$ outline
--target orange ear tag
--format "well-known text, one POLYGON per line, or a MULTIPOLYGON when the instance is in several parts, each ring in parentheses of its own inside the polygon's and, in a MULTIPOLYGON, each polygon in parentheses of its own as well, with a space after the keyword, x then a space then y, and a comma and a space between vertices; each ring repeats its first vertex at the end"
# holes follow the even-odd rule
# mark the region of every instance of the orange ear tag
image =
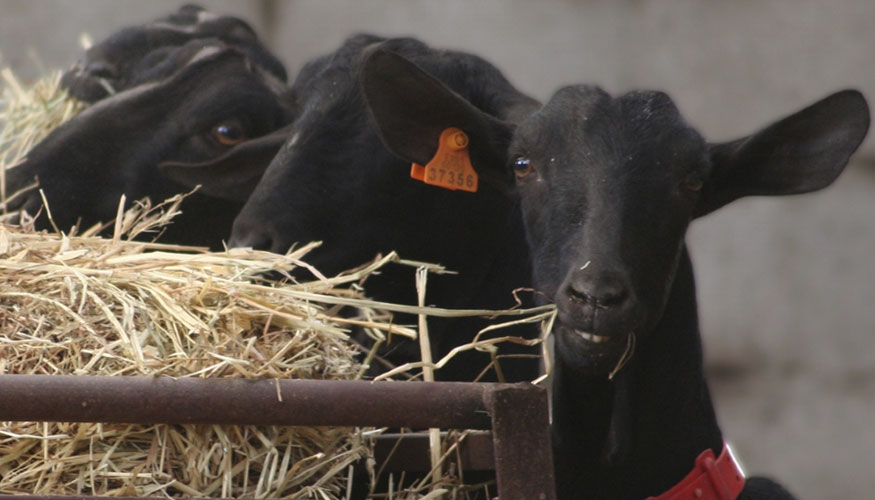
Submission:
POLYGON ((440 136, 438 149, 434 157, 424 166, 414 163, 412 165, 410 176, 427 184, 441 187, 452 190, 462 190, 472 192, 476 192, 478 188, 478 176, 471 163, 468 151, 468 136, 460 129, 451 127, 444 130, 440 136))

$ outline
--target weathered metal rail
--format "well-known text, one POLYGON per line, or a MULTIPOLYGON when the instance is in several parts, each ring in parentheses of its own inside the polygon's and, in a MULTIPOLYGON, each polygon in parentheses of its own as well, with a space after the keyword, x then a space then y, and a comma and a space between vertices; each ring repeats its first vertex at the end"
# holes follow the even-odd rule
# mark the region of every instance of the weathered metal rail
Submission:
MULTIPOLYGON (((288 380, 199 379, 189 378, 32 375, 0 375, 0 421, 65 421, 72 422, 269 425, 309 426, 361 426, 491 430, 497 487, 501 500, 551 500, 555 498, 546 396, 545 390, 530 384, 498 384, 443 382, 388 382, 288 380)), ((0 496, 0 500, 54 500, 73 498, 50 496, 0 496)))

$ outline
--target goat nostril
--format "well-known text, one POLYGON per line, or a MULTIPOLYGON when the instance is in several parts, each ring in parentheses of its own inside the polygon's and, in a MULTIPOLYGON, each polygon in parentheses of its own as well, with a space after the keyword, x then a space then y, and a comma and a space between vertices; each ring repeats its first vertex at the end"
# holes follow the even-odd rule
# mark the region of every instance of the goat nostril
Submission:
POLYGON ((602 295, 597 298, 598 305, 605 307, 610 307, 615 306, 624 302, 629 293, 623 288, 614 288, 616 289, 606 290, 602 295))
POLYGON ((585 287, 581 285, 570 284, 566 290, 568 298, 573 302, 580 305, 603 309, 608 308, 615 307, 624 303, 629 295, 626 288, 619 286, 585 287))
POLYGON ((571 300, 575 302, 587 304, 593 302, 593 297, 588 293, 584 291, 577 290, 574 286, 568 286, 568 295, 571 300))

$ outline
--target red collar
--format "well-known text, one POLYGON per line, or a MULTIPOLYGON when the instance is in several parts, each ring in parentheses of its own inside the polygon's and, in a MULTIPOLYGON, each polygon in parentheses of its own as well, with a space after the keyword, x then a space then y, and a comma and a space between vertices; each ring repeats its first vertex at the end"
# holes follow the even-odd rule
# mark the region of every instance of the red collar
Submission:
POLYGON ((715 460, 713 451, 708 449, 701 453, 697 458, 693 469, 686 477, 673 487, 661 495, 654 497, 650 497, 646 500, 736 500, 744 487, 745 481, 743 472, 732 453, 728 445, 724 442, 723 448, 719 457, 715 460))

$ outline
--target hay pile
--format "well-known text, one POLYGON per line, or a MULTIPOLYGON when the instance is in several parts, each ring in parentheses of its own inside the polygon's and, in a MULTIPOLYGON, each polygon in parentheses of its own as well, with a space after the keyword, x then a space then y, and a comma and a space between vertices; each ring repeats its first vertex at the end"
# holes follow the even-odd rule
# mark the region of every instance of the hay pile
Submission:
MULTIPOLYGON (((398 256, 390 255, 352 273, 327 279, 301 260, 313 244, 286 255, 239 249, 221 253, 133 240, 142 234, 156 233, 177 214, 182 195, 153 207, 147 199, 115 218, 113 238, 97 238, 98 226, 66 235, 35 232, 22 217, 23 228, 0 224, 0 374, 146 375, 151 376, 335 379, 360 379, 371 360, 348 336, 349 328, 358 327, 379 343, 391 337, 417 337, 417 329, 392 324, 390 311, 423 315, 418 330, 426 335, 425 316, 512 315, 519 318, 495 327, 549 320, 554 313, 549 307, 526 311, 451 311, 407 305, 381 304, 364 300, 358 284, 398 256), (296 267, 306 267, 314 277, 310 282, 263 280, 264 274, 286 275, 296 267)), ((73 423, 0 422, 0 494, 233 497, 343 498, 351 463, 372 453, 364 433, 358 429, 259 426, 155 425, 121 425, 73 423)), ((0 115, 0 194, 7 201, 3 171, 20 162, 28 150, 53 128, 85 108, 58 88, 58 73, 24 90, 9 70, 3 70, 5 110, 0 115)), ((430 498, 459 486, 452 477, 439 475, 434 482, 417 486, 417 491, 395 491, 379 498, 430 498)), ((399 367, 384 376, 414 377, 446 363, 447 358, 399 367)), ((533 342, 509 337, 461 345, 458 350, 479 349, 495 352, 498 342, 533 342)))
MULTIPOLYGON (((417 331, 394 324, 385 309, 461 316, 480 315, 486 311, 454 311, 372 302, 362 298, 356 284, 396 257, 392 254, 354 273, 302 283, 262 281, 264 273, 285 273, 305 264, 300 260, 314 244, 287 255, 241 249, 221 253, 183 252, 179 247, 114 238, 57 235, 0 225, 0 374, 148 375, 153 376, 334 379, 360 379, 367 367, 358 360, 358 346, 346 336, 349 326, 361 327, 380 340, 390 335, 414 336, 417 331)), ((369 442, 360 429, 257 426, 160 425, 0 422, 0 494, 232 497, 343 498, 351 463, 372 453, 369 442)), ((163 206, 118 218, 116 235, 139 234, 174 213, 178 198, 163 206)), ((465 490, 454 475, 440 475, 435 480, 374 498, 431 498, 439 491, 465 490)), ((542 310, 505 312, 522 318, 498 325, 541 321, 554 313, 542 310)), ((460 347, 460 349, 494 348, 499 338, 460 347)), ((418 365, 394 370, 398 375, 418 377, 418 365)))
MULTIPOLYGON (((265 271, 288 270, 297 264, 298 253, 285 256, 250 251, 234 251, 224 254, 166 252, 158 245, 84 237, 66 237, 0 228, 0 373, 328 379, 354 379, 363 371, 345 331, 332 319, 331 305, 289 297, 298 291, 317 296, 344 297, 354 293, 330 280, 279 288, 258 282, 257 276, 265 271)), ((348 465, 366 452, 357 430, 266 427, 8 423, 0 427, 0 493, 132 495, 180 494, 204 497, 314 496, 317 490, 323 498, 338 498, 348 465)), ((362 311, 362 318, 376 328, 383 327, 374 311, 362 311)))

